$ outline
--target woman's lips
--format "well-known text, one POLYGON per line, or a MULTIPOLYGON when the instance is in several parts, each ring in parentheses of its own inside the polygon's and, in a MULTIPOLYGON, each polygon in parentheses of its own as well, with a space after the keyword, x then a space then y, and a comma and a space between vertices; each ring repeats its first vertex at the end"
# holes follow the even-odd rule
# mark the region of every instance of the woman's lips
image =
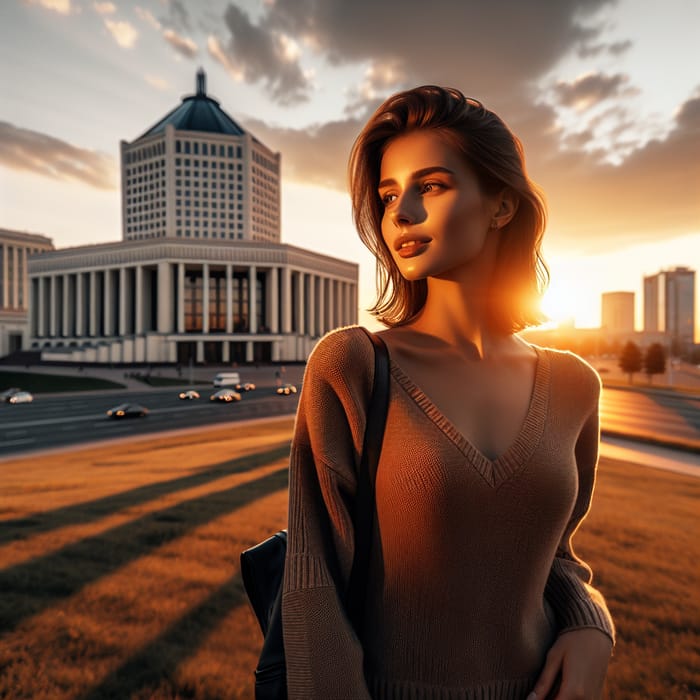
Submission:
POLYGON ((420 254, 426 250, 429 244, 429 241, 421 240, 409 240, 402 243, 398 249, 398 255, 403 258, 409 258, 420 254))

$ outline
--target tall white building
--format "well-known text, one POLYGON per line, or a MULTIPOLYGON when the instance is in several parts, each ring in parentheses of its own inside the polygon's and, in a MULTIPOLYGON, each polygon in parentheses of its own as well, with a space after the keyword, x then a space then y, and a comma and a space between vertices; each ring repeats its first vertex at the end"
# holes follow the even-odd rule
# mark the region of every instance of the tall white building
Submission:
POLYGON ((206 92, 206 77, 201 68, 197 73, 196 94, 183 98, 182 103, 133 142, 121 141, 122 216, 124 240, 163 238, 219 240, 242 240, 280 242, 280 157, 240 127, 206 92))
POLYGON ((695 325, 695 271, 687 267, 678 267, 644 277, 644 330, 650 332, 663 332, 675 346, 674 351, 686 352, 694 343, 695 325))
POLYGON ((240 127, 206 92, 205 76, 201 69, 197 75, 197 90, 135 141, 121 143, 123 242, 61 249, 30 263, 32 347, 42 349, 44 358, 63 361, 125 363, 293 361, 305 359, 319 336, 333 328, 357 322, 358 265, 280 243, 280 157, 240 127))
POLYGON ((28 261, 29 257, 53 249, 52 240, 44 236, 0 228, 0 357, 28 347, 29 341, 28 309, 29 303, 29 292, 28 261))

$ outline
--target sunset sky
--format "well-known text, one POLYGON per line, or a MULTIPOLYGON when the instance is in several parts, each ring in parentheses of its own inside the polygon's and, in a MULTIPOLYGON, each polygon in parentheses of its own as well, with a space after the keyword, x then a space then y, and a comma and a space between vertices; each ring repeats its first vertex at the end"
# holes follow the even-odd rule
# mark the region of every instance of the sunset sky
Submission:
MULTIPOLYGON (((59 247, 120 240, 119 140, 133 141, 195 89, 196 69, 206 70, 208 92, 241 124, 283 157, 282 241, 360 262, 360 306, 372 304, 375 266, 355 235, 345 185, 345 167, 351 142, 380 100, 396 90, 427 83, 455 86, 499 113, 524 142, 530 175, 546 192, 550 213, 545 249, 553 280, 545 305, 554 320, 574 318, 577 326, 598 326, 602 291, 635 290, 640 324, 642 275, 679 265, 700 269, 700 2, 696 0, 434 0, 430 2, 363 0, 284 0, 92 2, 87 0, 1 0, 0 5, 0 227, 45 234, 59 247)), ((696 299, 696 340, 700 340, 700 304, 696 299)))

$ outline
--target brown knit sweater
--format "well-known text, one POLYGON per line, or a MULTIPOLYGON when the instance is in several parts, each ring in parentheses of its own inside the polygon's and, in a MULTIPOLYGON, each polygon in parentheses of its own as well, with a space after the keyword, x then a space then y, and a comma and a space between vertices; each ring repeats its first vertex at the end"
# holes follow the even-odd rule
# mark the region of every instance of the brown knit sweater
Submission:
POLYGON ((613 638, 613 623, 601 595, 590 586, 591 570, 572 552, 571 537, 590 506, 597 458, 599 378, 589 366, 572 354, 537 348, 536 380, 526 421, 512 446, 496 460, 487 459, 445 418, 424 392, 392 361, 389 410, 376 485, 376 516, 365 611, 364 638, 360 644, 345 614, 343 604, 353 557, 352 505, 373 375, 373 347, 361 328, 351 327, 332 332, 320 341, 309 359, 297 416, 290 465, 289 535, 283 598, 283 626, 290 697, 299 699, 486 700, 525 698, 531 690, 556 635, 576 628, 595 627, 613 638))

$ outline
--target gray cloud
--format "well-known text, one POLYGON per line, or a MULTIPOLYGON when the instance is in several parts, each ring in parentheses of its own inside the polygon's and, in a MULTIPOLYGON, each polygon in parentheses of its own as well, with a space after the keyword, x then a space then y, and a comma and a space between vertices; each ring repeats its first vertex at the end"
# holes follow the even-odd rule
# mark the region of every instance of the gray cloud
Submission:
POLYGON ((247 14, 232 3, 227 8, 223 19, 230 34, 227 41, 222 47, 217 41, 213 43, 223 51, 223 57, 219 50, 213 51, 210 41, 210 55, 230 71, 235 72, 248 83, 255 83, 261 81, 265 83, 273 100, 285 105, 307 101, 310 88, 310 83, 295 56, 286 54, 283 39, 280 35, 263 27, 253 24, 247 14))
POLYGON ((77 181, 102 190, 116 190, 116 166, 113 159, 108 155, 77 147, 46 134, 17 127, 7 122, 0 121, 0 164, 10 169, 28 171, 54 179, 68 181, 77 181))
POLYGON ((556 101, 563 106, 583 110, 588 109, 607 99, 624 94, 632 94, 634 90, 629 86, 629 78, 624 74, 608 75, 598 73, 586 75, 572 82, 558 82, 553 90, 556 101))
POLYGON ((511 90, 513 85, 529 85, 553 66, 574 44, 596 35, 597 30, 581 26, 582 11, 593 12, 613 0, 561 0, 555 3, 545 0, 494 0, 488 3, 471 1, 437 0, 427 3, 416 0, 377 3, 373 0, 287 0, 270 5, 259 25, 268 31, 277 30, 304 39, 332 64, 369 62, 378 69, 391 66, 404 77, 404 85, 437 82, 453 85, 468 93, 490 101, 511 90))
POLYGON ((170 27, 182 33, 189 33, 192 29, 192 25, 188 11, 184 4, 179 0, 166 0, 167 15, 161 18, 161 23, 166 26, 170 27))

